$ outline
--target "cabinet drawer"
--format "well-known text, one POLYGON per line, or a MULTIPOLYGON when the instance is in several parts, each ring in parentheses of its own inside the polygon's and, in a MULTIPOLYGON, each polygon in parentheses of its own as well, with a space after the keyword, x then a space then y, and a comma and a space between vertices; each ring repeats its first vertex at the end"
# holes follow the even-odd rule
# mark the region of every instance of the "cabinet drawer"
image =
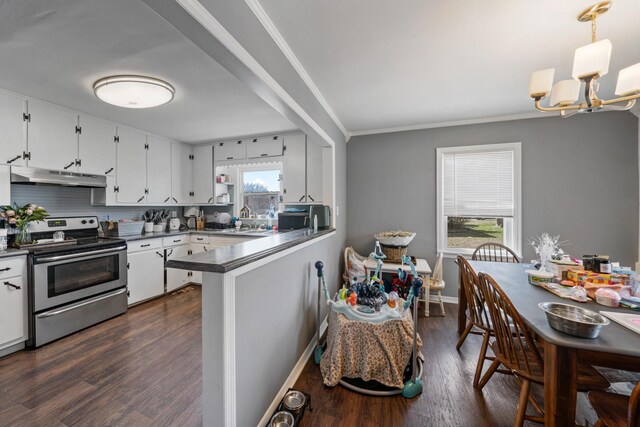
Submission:
POLYGON ((3 279, 11 277, 22 276, 25 270, 26 260, 26 256, 17 256, 0 260, 0 279, 3 279))
POLYGON ((191 235, 190 238, 190 242, 193 243, 205 244, 209 244, 211 238, 207 235, 201 235, 197 234, 195 235, 191 235))
POLYGON ((163 238, 162 242, 164 247, 169 247, 184 244, 188 244, 189 242, 189 234, 183 234, 185 235, 180 235, 171 237, 167 237, 163 238))
POLYGON ((127 243, 128 247, 128 252, 130 253, 147 250, 153 249, 157 249, 162 248, 162 241, 161 237, 156 239, 148 239, 130 242, 127 243))

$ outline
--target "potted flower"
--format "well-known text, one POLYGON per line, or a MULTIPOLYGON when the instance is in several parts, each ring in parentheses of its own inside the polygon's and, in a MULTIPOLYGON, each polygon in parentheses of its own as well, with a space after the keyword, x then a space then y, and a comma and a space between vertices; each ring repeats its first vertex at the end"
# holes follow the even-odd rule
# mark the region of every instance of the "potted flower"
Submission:
POLYGON ((28 227, 30 222, 37 221, 35 222, 41 221, 49 215, 47 211, 43 207, 33 204, 28 204, 21 207, 14 203, 14 205, 0 206, 0 217, 6 220, 10 226, 17 228, 15 235, 15 243, 19 245, 32 243, 28 227))

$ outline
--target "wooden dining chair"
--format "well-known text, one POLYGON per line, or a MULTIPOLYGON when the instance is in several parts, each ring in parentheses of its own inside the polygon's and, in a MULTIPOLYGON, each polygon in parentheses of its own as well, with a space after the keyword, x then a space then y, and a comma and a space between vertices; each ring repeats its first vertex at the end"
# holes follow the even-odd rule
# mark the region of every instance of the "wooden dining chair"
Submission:
MULTIPOLYGON (((544 377, 543 354, 537 345, 533 333, 528 327, 509 299, 492 277, 481 272, 478 276, 480 289, 490 315, 495 339, 490 345, 496 357, 480 382, 479 388, 483 388, 488 379, 501 364, 514 374, 521 384, 519 397, 514 426, 522 426, 525 420, 544 423, 544 414, 542 408, 530 394, 530 388, 532 383, 544 385, 544 377), (529 400, 540 415, 534 416, 526 414, 529 400)), ((610 386, 609 382, 592 367, 587 365, 578 365, 578 391, 603 390, 610 386)))
POLYGON ((484 243, 477 247, 472 254, 472 260, 514 263, 519 263, 520 260, 516 253, 507 246, 497 243, 484 243))
POLYGON ((490 337, 492 333, 491 320, 485 306, 484 300, 478 287, 479 281, 478 277, 473 269, 465 258, 459 255, 457 260, 462 288, 466 298, 468 308, 466 312, 467 318, 467 324, 463 333, 460 337, 456 345, 456 350, 459 350, 469 334, 478 334, 483 336, 483 337, 473 382, 473 386, 477 387, 479 383, 484 365, 485 360, 493 360, 496 358, 486 356, 490 337))
POLYGON ((589 400, 594 410, 599 418, 593 427, 640 427, 640 382, 633 389, 631 396, 626 396, 618 394, 599 391, 591 391, 588 395, 589 400))

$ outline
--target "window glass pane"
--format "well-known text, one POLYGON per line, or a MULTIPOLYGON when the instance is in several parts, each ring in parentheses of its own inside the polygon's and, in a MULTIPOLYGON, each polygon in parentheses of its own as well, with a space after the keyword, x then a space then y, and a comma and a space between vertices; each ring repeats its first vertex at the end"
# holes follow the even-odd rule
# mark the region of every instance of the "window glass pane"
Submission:
POLYGON ((458 217, 447 217, 447 248, 467 248, 472 249, 484 243, 492 242, 504 244, 505 231, 505 219, 501 218, 480 218, 458 217))
POLYGON ((243 194, 243 205, 247 206, 251 209, 251 213, 258 215, 265 215, 269 213, 269 209, 271 204, 273 204, 276 211, 278 210, 278 194, 268 193, 254 194, 248 193, 243 194))
POLYGON ((243 172, 243 193, 255 193, 278 192, 280 191, 280 184, 279 180, 280 174, 280 170, 265 170, 261 171, 247 171, 243 172))

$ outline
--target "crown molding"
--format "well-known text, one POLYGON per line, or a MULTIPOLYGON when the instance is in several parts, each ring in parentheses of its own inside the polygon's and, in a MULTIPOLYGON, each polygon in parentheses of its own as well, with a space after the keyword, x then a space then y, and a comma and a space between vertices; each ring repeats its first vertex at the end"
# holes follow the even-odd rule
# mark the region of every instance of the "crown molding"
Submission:
POLYGON ((524 113, 524 114, 501 116, 490 117, 474 119, 443 122, 418 124, 398 127, 387 128, 350 132, 350 136, 361 136, 377 134, 389 133, 436 128, 478 124, 526 119, 552 117, 554 116, 537 113, 524 113))
POLYGON ((331 118, 335 124, 340 130, 348 141, 350 134, 322 94, 298 59, 295 55, 266 12, 258 0, 245 0, 245 2, 250 8, 285 56, 320 104, 331 118))
POLYGON ((199 23, 207 31, 214 37, 234 55, 250 70, 261 80, 290 108, 303 120, 307 123, 328 143, 335 148, 336 142, 293 98, 262 66, 222 25, 198 0, 176 0, 177 3, 199 23))

